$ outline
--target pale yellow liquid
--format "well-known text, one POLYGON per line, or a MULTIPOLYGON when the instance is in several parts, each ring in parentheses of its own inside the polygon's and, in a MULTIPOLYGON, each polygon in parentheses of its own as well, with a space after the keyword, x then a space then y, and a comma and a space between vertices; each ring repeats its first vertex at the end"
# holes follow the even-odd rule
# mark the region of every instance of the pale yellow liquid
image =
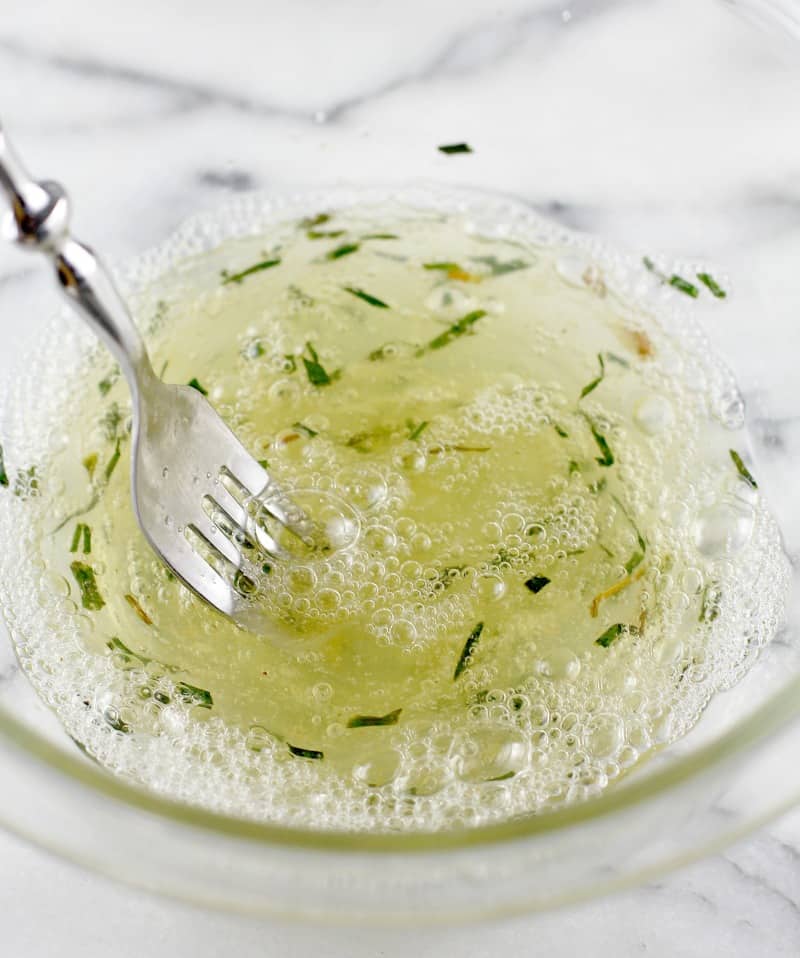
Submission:
MULTIPOLYGON (((100 395, 105 364, 88 373, 68 442, 46 467, 60 479, 51 502, 43 482, 39 545, 53 580, 68 584, 69 627, 82 651, 57 681, 74 692, 61 714, 72 734, 107 766, 176 797, 257 818, 345 828, 434 828, 496 819, 595 795, 662 744, 689 729, 712 693, 735 678, 758 645, 769 639, 779 615, 786 574, 773 521, 728 454, 742 439, 715 419, 720 369, 662 322, 614 292, 603 271, 582 251, 484 239, 465 230, 458 218, 357 212, 336 214, 317 231, 343 230, 342 236, 313 238, 297 223, 259 241, 232 242, 142 298, 155 365, 169 382, 200 381, 213 404, 278 481, 328 527, 335 549, 281 564, 268 557, 258 599, 275 628, 259 635, 242 630, 205 606, 167 573, 145 543, 129 507, 127 390, 121 381, 100 395), (69 565, 77 560, 91 566, 104 607, 86 610, 69 565), (273 257, 281 263, 227 284, 219 277, 273 257), (92 528, 91 552, 71 551, 78 521, 92 528), (312 383, 310 342, 331 383, 312 383), (97 504, 52 535, 52 527, 96 497, 97 504), (103 475, 119 438, 122 455, 107 484, 103 475), (346 291, 349 285, 389 305, 382 309, 346 291), (326 255, 347 242, 360 248, 334 259, 326 255), (454 327, 479 309, 486 315, 454 327), (424 268, 445 261, 459 269, 424 268), (477 629, 471 656, 462 654, 477 629)), ((52 656, 52 640, 37 655, 52 656)))

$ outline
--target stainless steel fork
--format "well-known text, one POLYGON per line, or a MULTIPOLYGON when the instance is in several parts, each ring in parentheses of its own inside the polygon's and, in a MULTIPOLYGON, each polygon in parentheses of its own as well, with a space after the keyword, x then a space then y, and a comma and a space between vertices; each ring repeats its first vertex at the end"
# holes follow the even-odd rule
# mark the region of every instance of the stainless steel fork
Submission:
POLYGON ((269 523, 274 520, 312 547, 315 533, 312 521, 276 485, 226 425, 201 393, 192 387, 165 384, 155 375, 140 334, 110 275, 94 252, 69 234, 70 206, 66 190, 53 181, 35 181, 28 175, 0 125, 0 185, 13 206, 8 226, 10 238, 27 248, 40 250, 53 260, 59 284, 71 304, 114 355, 128 383, 133 406, 131 480, 133 503, 138 522, 153 549, 181 581, 215 608, 246 626, 259 620, 252 599, 262 564, 259 554, 288 558, 269 523))

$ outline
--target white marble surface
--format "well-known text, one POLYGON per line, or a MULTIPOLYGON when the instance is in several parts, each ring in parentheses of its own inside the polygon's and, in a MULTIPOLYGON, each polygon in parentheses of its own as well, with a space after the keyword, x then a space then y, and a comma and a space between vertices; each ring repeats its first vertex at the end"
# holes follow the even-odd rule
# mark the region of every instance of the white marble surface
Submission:
MULTIPOLYGON (((744 384, 755 406, 758 446, 766 464, 797 442, 792 390, 762 388, 763 370, 793 383, 798 343, 794 267, 800 259, 800 133, 795 117, 800 47, 753 37, 748 28, 711 0, 504 0, 435 0, 257 3, 252 0, 146 0, 124 5, 85 0, 0 0, 0 114, 36 171, 55 173, 71 186, 79 231, 118 259, 157 242, 188 214, 238 190, 284 188, 321 180, 387 181, 409 175, 509 189, 568 224, 689 256, 709 254, 773 291, 784 282, 787 294, 770 302, 784 337, 744 384), (553 108, 553 92, 579 90, 581 109, 571 124, 553 108), (472 157, 443 158, 435 145, 464 139, 477 147, 472 157), (706 71, 715 77, 711 96, 700 96, 706 71)), ((495 925, 399 933, 275 925, 202 912, 149 897, 84 873, 0 833, 0 954, 30 958, 148 954, 369 956, 515 953, 540 955, 773 956, 800 954, 800 812, 773 824, 740 845, 638 890, 554 914, 495 925)), ((54 299, 41 273, 19 252, 1 249, 0 302, 5 310, 51 308, 54 299)), ((765 347, 756 328, 742 345, 765 347)), ((800 546, 800 535, 788 529, 789 546, 800 546)))

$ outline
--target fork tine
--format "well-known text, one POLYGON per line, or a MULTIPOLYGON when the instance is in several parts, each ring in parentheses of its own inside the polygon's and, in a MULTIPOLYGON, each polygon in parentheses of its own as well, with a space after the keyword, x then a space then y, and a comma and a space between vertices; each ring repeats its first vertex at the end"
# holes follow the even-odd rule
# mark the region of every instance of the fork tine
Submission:
POLYGON ((199 594, 222 613, 229 615, 235 614, 239 600, 231 585, 204 559, 197 553, 185 536, 164 537, 161 541, 155 541, 148 535, 151 543, 184 584, 199 594))
MULTIPOLYGON (((289 531, 305 541, 312 539, 315 529, 315 524, 300 507, 296 505, 270 476, 255 463, 258 473, 245 465, 244 472, 236 472, 229 466, 222 466, 221 474, 233 485, 242 499, 256 501, 259 507, 276 520, 289 531), (253 476, 260 475, 257 483, 253 484, 247 480, 247 472, 253 476)), ((242 460, 236 459, 241 466, 242 460)))
POLYGON ((189 527, 236 569, 242 565, 242 557, 238 548, 215 522, 213 518, 203 513, 199 513, 189 527))

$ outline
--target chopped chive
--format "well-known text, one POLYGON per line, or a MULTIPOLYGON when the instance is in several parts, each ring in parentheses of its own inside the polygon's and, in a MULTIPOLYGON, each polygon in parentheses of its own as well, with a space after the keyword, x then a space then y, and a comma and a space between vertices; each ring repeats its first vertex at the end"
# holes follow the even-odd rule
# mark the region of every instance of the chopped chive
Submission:
POLYGON ((360 289, 352 287, 346 286, 342 288, 352 295, 375 307, 384 309, 389 308, 388 304, 380 299, 360 289))
POLYGON ((485 310, 480 309, 471 312, 459 320, 438 336, 425 345, 417 349, 415 355, 419 357, 430 351, 442 348, 450 343, 457 338, 470 332, 472 327, 478 320, 487 315, 485 310))
POLYGON ((525 587, 529 589, 533 594, 537 594, 548 585, 551 581, 547 576, 533 576, 524 582, 525 587))
POLYGON ((389 233, 378 233, 365 234, 359 238, 363 241, 366 240, 396 240, 400 238, 397 234, 389 233))
POLYGON ((136 597, 131 594, 125 594, 124 598, 129 605, 141 620, 148 626, 153 624, 153 621, 148 614, 144 611, 136 597))
POLYGON ((129 648, 117 637, 112 637, 106 644, 109 649, 113 652, 119 651, 130 658, 138 660, 143 664, 148 664, 153 660, 134 652, 129 648))
POLYGON ((429 421, 423 421, 415 426, 410 420, 407 424, 409 429, 408 439, 412 441, 417 441, 423 432, 429 425, 429 421))
POLYGON ((104 473, 105 480, 108 481, 113 473, 119 461, 121 453, 120 450, 120 439, 117 438, 115 449, 105 468, 104 473))
POLYGON ((69 549, 70 553, 74 553, 78 550, 81 537, 82 529, 82 524, 78 523, 76 527, 74 533, 72 541, 69 549))
POLYGON ((399 717, 402 712, 402 708, 398 708, 382 716, 360 715, 355 716, 348 721, 347 728, 354 728, 378 726, 389 726, 397 724, 399 717))
POLYGON ((331 214, 323 212, 302 219, 299 224, 301 228, 307 229, 311 229, 317 226, 322 225, 330 221, 331 217, 331 214))
POLYGON ((323 386, 330 385, 339 375, 338 371, 329 374, 324 367, 320 364, 318 355, 312 344, 309 341, 306 346, 311 358, 301 357, 309 380, 313 386, 323 386))
POLYGON ((101 396, 107 395, 119 378, 120 372, 119 367, 115 367, 105 378, 98 383, 98 388, 101 396))
POLYGON ((287 367, 286 371, 290 373, 294 373, 296 371, 297 367, 296 357, 292 354, 285 354, 283 359, 287 362, 287 367))
POLYGON ((594 438, 603 456, 597 457, 595 461, 600 465, 606 467, 613 465, 615 461, 614 456, 605 438, 599 431, 593 420, 583 412, 583 415, 587 422, 594 438))
POLYGON ((481 636, 485 624, 481 620, 473 629, 468 637, 455 667, 453 679, 457 680, 468 666, 470 658, 481 636))
POLYGON ((574 460, 569 460, 568 471, 569 475, 577 474, 581 472, 581 468, 578 462, 574 460))
POLYGON ((726 298, 727 294, 710 274, 706 272, 701 272, 696 274, 698 279, 706 286, 715 298, 722 299, 726 298))
POLYGON ((70 568, 81 593, 81 601, 83 608, 92 611, 98 611, 105 606, 105 602, 100 593, 93 568, 87 564, 76 560, 71 563, 70 568))
POLYGON ((227 285, 233 283, 239 284, 247 277, 251 275, 279 265, 282 261, 278 258, 261 261, 239 272, 231 274, 226 269, 222 273, 222 285, 227 285))
POLYGON ((91 481, 93 479, 98 460, 98 453, 92 453, 83 459, 82 463, 88 474, 91 481))
POLYGON ((83 543, 83 554, 91 554, 91 530, 89 526, 83 523, 77 523, 71 544, 69 549, 70 553, 76 553, 79 549, 81 545, 81 540, 83 543))
POLYGON ((291 754, 298 757, 315 760, 320 760, 324 758, 324 752, 319 750, 302 748, 293 745, 287 742, 287 746, 291 754))
POLYGON ((483 278, 481 275, 471 273, 455 262, 443 261, 445 262, 432 262, 423 264, 423 268, 430 271, 444 271, 449 279, 465 282, 481 282, 483 278))
POLYGON ((122 422, 122 415, 116 402, 113 402, 100 421, 105 437, 109 442, 113 442, 118 436, 119 428, 122 422))
POLYGON ((9 478, 6 471, 4 459, 4 454, 2 444, 0 444, 0 487, 9 487, 9 478))
POLYGON ((326 259, 331 260, 335 260, 358 251, 360 247, 360 245, 356 243, 346 243, 329 251, 326 255, 326 259))
POLYGON ((499 259, 493 255, 470 258, 474 261, 485 264, 489 267, 492 276, 499 276, 524 269, 529 268, 530 264, 520 259, 512 259, 504 261, 499 259))
POLYGON ((179 695, 184 703, 196 705, 202 708, 211 708, 213 704, 213 698, 210 691, 196 687, 185 682, 179 682, 176 687, 179 695))
POLYGON ((606 649, 624 633, 628 633, 632 635, 637 635, 641 632, 638 627, 633 625, 625 625, 621 623, 616 623, 608 628, 602 635, 595 640, 596 644, 606 649))
POLYGON ((269 464, 268 460, 264 459, 260 459, 259 461, 258 459, 258 463, 262 468, 262 469, 266 470, 269 468, 269 464))
POLYGON ((729 452, 732 460, 737 470, 744 480, 754 489, 758 489, 758 484, 744 463, 739 453, 730 448, 729 452))
POLYGON ((347 231, 342 229, 338 230, 321 230, 309 229, 306 234, 307 238, 312 240, 323 239, 337 238, 344 235, 347 231))
POLYGON ((582 399, 589 394, 602 383, 605 375, 605 362, 602 354, 598 354, 597 357, 600 368, 600 374, 583 388, 579 398, 582 399))
POLYGON ((442 153, 448 155, 460 154, 473 152, 472 148, 465 141, 460 143, 448 144, 438 146, 438 150, 442 153))
POLYGON ((636 551, 624 565, 627 574, 630 575, 641 563, 644 559, 644 552, 636 551))
POLYGON ((677 274, 674 274, 670 276, 668 281, 669 285, 676 289, 693 298, 697 298, 699 295, 699 291, 698 287, 677 274))
POLYGON ((605 357, 608 361, 613 362, 625 368, 630 368, 630 364, 628 360, 612 352, 606 352, 605 357))
POLYGON ((644 256, 642 261, 647 270, 657 277, 662 283, 667 284, 693 298, 697 298, 699 294, 699 289, 694 284, 677 274, 673 274, 668 276, 659 269, 650 257, 644 256))
POLYGON ((197 378, 193 377, 188 383, 187 385, 192 388, 199 392, 204 396, 208 396, 208 392, 202 385, 197 378))
POLYGON ((266 575, 271 574, 272 567, 270 563, 263 563, 261 569, 262 573, 266 575))
POLYGON ((569 434, 562 426, 557 423, 553 423, 553 427, 558 435, 562 438, 568 438, 569 434))
POLYGON ((313 438, 318 435, 318 431, 312 429, 301 422, 296 422, 292 424, 292 428, 303 434, 308 438, 313 438))

